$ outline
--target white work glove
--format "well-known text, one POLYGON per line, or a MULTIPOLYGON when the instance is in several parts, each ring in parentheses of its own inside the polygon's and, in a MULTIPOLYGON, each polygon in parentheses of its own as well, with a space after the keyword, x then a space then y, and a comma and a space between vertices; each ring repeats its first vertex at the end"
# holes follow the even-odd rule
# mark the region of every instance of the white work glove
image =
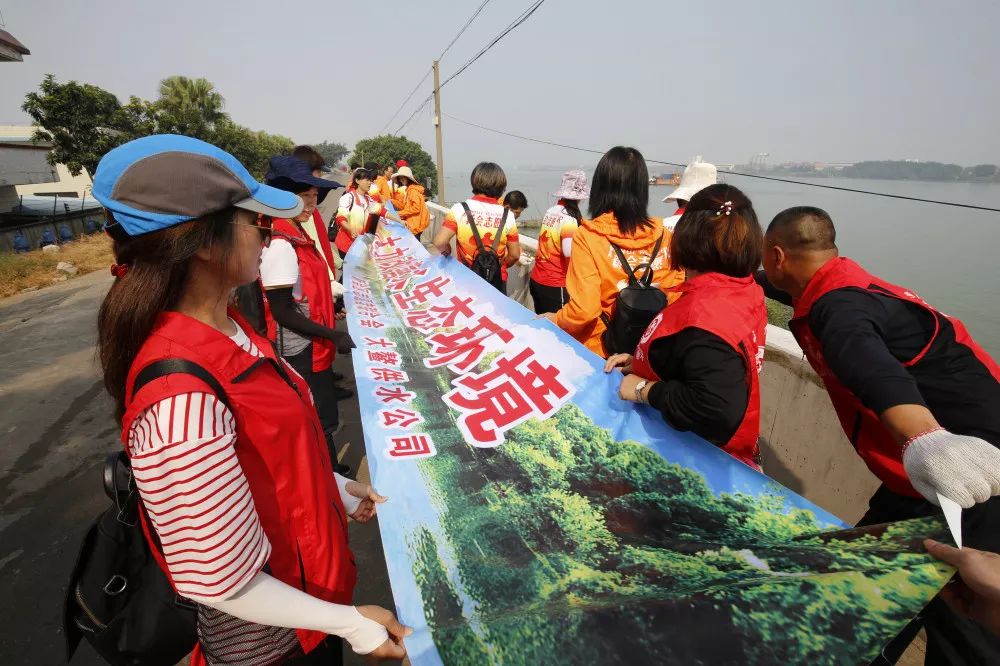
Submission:
POLYGON ((915 437, 907 444, 902 457, 905 470, 914 488, 933 504, 938 505, 937 493, 955 501, 965 510, 1000 494, 1000 449, 977 437, 954 434, 942 428, 915 437))
POLYGON ((331 280, 331 289, 333 298, 336 299, 340 297, 345 293, 345 289, 341 283, 335 280, 331 280))

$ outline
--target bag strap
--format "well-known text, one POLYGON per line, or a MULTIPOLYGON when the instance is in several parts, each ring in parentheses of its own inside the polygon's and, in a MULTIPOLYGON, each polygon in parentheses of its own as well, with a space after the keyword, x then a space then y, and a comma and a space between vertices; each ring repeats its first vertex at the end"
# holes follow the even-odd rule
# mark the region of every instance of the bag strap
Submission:
POLYGON ((180 358, 167 358, 152 363, 144 367, 138 374, 134 382, 130 399, 134 398, 135 394, 143 387, 154 380, 172 374, 189 374, 205 382, 212 390, 215 395, 229 410, 233 411, 232 407, 223 388, 213 375, 201 366, 189 360, 180 358))
POLYGON ((660 251, 664 235, 663 236, 662 232, 656 243, 650 256, 650 260, 646 268, 646 272, 642 280, 644 286, 648 288, 651 284, 653 275, 653 267, 656 257, 660 251))
POLYGON ((473 215, 469 206, 465 200, 460 203, 464 210, 479 252, 484 252, 486 248, 485 248, 473 215))
POLYGON ((619 260, 629 279, 629 286, 632 287, 641 286, 630 264, 620 247, 609 241, 610 244, 618 256, 619 260))
POLYGON ((499 228, 493 242, 492 251, 497 255, 497 249, 501 240, 509 212, 510 212, 508 208, 504 208, 504 210, 499 228))

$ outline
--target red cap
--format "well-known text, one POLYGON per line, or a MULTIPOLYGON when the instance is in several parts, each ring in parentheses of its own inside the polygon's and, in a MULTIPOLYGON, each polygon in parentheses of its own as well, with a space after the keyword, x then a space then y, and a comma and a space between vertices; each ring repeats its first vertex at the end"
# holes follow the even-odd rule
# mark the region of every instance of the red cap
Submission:
POLYGON ((399 159, 401 160, 397 160, 396 165, 397 169, 403 167, 408 166, 408 162, 403 159, 399 159))

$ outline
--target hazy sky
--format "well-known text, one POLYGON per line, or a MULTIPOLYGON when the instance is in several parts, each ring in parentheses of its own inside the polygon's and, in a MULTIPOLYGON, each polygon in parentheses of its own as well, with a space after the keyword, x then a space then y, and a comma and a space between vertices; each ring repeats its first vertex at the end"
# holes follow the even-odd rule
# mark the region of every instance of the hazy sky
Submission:
MULTIPOLYGON (((1000 162, 1000 3, 992 1, 732 1, 548 0, 536 14, 442 91, 444 112, 484 125, 559 142, 603 149, 619 143, 636 145, 649 158, 684 162, 697 153, 720 163, 746 161, 753 153, 768 151, 771 163, 789 160, 927 159, 963 163, 1000 162)), ((337 140, 349 143, 377 132, 476 7, 480 0, 383 0, 377 3, 150 0, 0 0, 7 29, 33 51, 24 63, 0 64, 0 122, 23 122, 22 99, 47 74, 99 85, 125 99, 131 94, 154 99, 159 79, 175 74, 209 78, 226 98, 226 109, 237 122, 304 141, 337 140)), ((594 163, 592 156, 493 135, 444 118, 446 165, 449 171, 487 158, 506 165, 594 163)), ((444 78, 530 4, 530 0, 494 0, 441 62, 444 78)), ((430 111, 425 109, 402 132, 434 153, 430 111)), ((431 90, 429 80, 389 129, 394 131, 431 90)))

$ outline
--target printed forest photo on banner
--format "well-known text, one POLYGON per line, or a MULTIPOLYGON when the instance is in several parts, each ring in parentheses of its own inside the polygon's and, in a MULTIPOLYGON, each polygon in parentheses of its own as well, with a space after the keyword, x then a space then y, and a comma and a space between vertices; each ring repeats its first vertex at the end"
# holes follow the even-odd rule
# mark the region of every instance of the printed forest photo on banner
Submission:
POLYGON ((602 360, 545 320, 505 297, 454 259, 431 256, 403 226, 384 223, 376 234, 359 238, 345 259, 346 301, 369 465, 374 486, 393 499, 379 508, 379 524, 398 617, 415 631, 405 642, 413 664, 867 664, 937 593, 954 571, 927 555, 920 543, 925 536, 949 541, 944 520, 926 519, 855 529, 695 435, 672 430, 651 408, 617 399, 620 373, 604 374, 602 360))

